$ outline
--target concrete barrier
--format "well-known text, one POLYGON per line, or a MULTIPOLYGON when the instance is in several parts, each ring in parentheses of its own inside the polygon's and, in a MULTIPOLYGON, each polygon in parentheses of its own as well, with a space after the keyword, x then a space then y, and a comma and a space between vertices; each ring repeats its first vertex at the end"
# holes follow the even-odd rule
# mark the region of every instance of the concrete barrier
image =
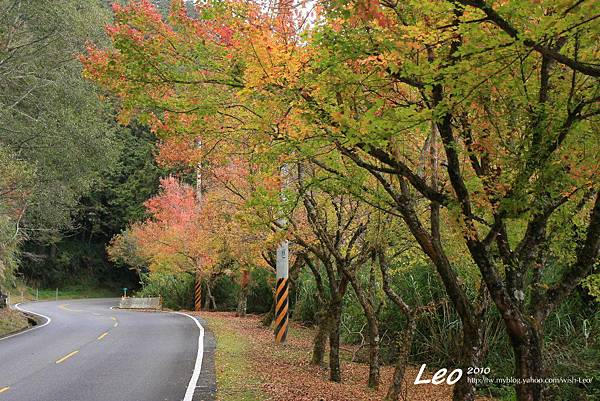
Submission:
POLYGON ((122 297, 120 301, 119 308, 126 309, 161 309, 161 297, 144 298, 122 297))

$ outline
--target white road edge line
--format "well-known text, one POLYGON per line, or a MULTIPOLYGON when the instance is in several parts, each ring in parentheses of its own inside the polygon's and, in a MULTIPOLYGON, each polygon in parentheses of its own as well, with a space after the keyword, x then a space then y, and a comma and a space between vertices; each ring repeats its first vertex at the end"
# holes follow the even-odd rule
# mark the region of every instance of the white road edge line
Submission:
POLYGON ((194 392, 196 388, 197 382, 199 378, 201 371, 204 350, 203 348, 204 332, 204 328, 200 323, 195 317, 185 313, 181 312, 171 312, 173 313, 182 315, 186 316, 190 318, 195 322, 199 329, 198 347, 198 351, 195 365, 194 370, 186 391, 183 401, 193 401, 194 392))
POLYGON ((15 308, 20 311, 32 314, 43 318, 47 321, 40 325, 37 325, 31 328, 2 338, 0 338, 0 341, 20 335, 43 327, 49 324, 52 320, 50 317, 37 313, 27 310, 20 308, 21 303, 19 303, 14 305, 14 309, 15 308))

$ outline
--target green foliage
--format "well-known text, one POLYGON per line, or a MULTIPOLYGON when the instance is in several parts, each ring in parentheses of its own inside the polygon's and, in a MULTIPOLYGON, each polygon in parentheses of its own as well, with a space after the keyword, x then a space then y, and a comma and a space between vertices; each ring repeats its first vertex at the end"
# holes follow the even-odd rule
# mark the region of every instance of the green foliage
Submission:
POLYGON ((125 229, 128 223, 141 220, 145 217, 144 202, 156 192, 161 171, 153 161, 156 138, 146 130, 139 127, 134 126, 130 128, 121 128, 114 144, 119 153, 116 162, 107 166, 95 183, 90 193, 81 199, 72 212, 73 228, 64 239, 61 234, 53 232, 51 236, 39 237, 25 244, 27 261, 20 270, 33 284, 47 286, 75 284, 83 280, 87 282, 104 283, 111 286, 116 283, 118 287, 137 288, 138 280, 130 268, 141 270, 144 266, 144 261, 136 258, 132 252, 127 257, 127 232, 123 232, 117 239, 122 241, 123 248, 120 257, 109 262, 105 250, 106 243, 116 234, 125 229))
MULTIPOLYGON (((219 310, 236 310, 240 288, 239 284, 231 277, 226 275, 221 275, 214 280, 212 293, 215 298, 215 301, 219 310)), ((249 302, 249 308, 251 305, 249 302)))
POLYGON ((82 227, 89 239, 100 236, 104 242, 121 231, 130 223, 140 221, 147 217, 144 202, 156 193, 158 189, 159 177, 165 172, 156 165, 153 158, 156 150, 156 137, 143 127, 133 126, 125 128, 120 128, 115 141, 116 148, 119 152, 117 160, 111 164, 96 182, 91 192, 80 201, 75 214, 76 221, 82 227))
POLYGON ((273 304, 273 285, 272 283, 274 275, 272 271, 260 268, 257 268, 252 270, 250 279, 248 299, 248 305, 247 309, 248 313, 265 313, 269 311, 273 304))
POLYGON ((307 324, 312 324, 316 323, 315 316, 318 311, 318 302, 316 298, 317 290, 316 284, 312 274, 306 271, 302 271, 298 277, 297 292, 297 301, 291 315, 294 320, 307 324))
POLYGON ((20 265, 19 272, 25 276, 29 285, 38 288, 62 288, 75 285, 84 285, 93 288, 101 287, 114 288, 131 287, 137 283, 136 274, 125 267, 115 268, 106 258, 103 242, 88 242, 76 237, 68 237, 48 247, 31 243, 24 244, 24 252, 28 257, 27 262, 20 265))
POLYGON ((33 185, 34 170, 27 164, 8 151, 0 143, 0 294, 3 288, 14 285, 13 280, 13 275, 18 266, 19 246, 22 239, 21 234, 21 222, 23 215, 23 209, 27 201, 28 195, 33 185))
POLYGON ((81 66, 73 56, 84 49, 86 42, 104 43, 103 25, 109 20, 106 11, 99 3, 79 0, 42 0, 33 2, 17 0, 0 0, 0 34, 3 44, 0 54, 0 89, 0 144, 16 153, 36 171, 35 187, 28 205, 24 221, 30 228, 60 228, 69 226, 72 209, 81 195, 88 191, 100 171, 114 161, 115 153, 112 121, 109 105, 100 101, 96 89, 81 77, 81 66))
MULTIPOLYGON (((122 295, 122 288, 114 284, 111 288, 105 284, 101 287, 95 287, 90 283, 86 283, 84 284, 61 286, 58 290, 58 299, 71 299, 94 298, 113 298, 122 295)), ((51 300, 56 298, 56 288, 43 289, 37 290, 29 288, 29 298, 34 300, 37 295, 40 300, 51 300)))
MULTIPOLYGON (((272 306, 273 299, 272 284, 271 285, 272 272, 258 268, 251 271, 250 279, 247 298, 247 313, 265 313, 269 311, 272 306)), ((236 310, 241 289, 237 279, 229 275, 220 275, 213 281, 212 294, 215 298, 218 310, 229 311, 236 310)))
MULTIPOLYGON (((551 386, 551 390, 560 400, 577 399, 585 394, 592 401, 599 395, 598 381, 600 346, 600 308, 581 292, 572 295, 548 320, 546 327, 546 346, 548 358, 544 361, 553 377, 594 377, 592 384, 586 387, 564 384, 551 386)), ((418 306, 435 305, 435 307, 420 314, 410 359, 416 364, 425 363, 431 366, 454 366, 460 356, 461 332, 460 320, 450 304, 444 289, 428 264, 413 264, 408 267, 396 268, 393 278, 393 287, 409 304, 418 306)), ((482 364, 492 369, 491 377, 514 377, 513 354, 499 314, 495 309, 491 308, 484 317, 488 352, 482 364)), ((391 302, 386 302, 379 310, 378 318, 381 323, 381 342, 383 362, 393 363, 396 351, 394 340, 406 324, 404 317, 391 302)), ((344 342, 360 345, 362 339, 361 334, 366 335, 366 319, 354 294, 350 292, 345 298, 342 332, 344 342)), ((294 320, 314 325, 317 305, 315 297, 316 287, 312 275, 306 272, 299 276, 298 301, 293 311, 294 320)), ((489 386, 480 388, 481 394, 493 396, 506 401, 515 400, 514 387, 507 386, 489 386)))
MULTIPOLYGON (((7 181, 18 182, 19 186, 11 192, 20 192, 26 196, 15 209, 14 200, 2 189, 0 203, 0 280, 10 280, 8 271, 14 272, 19 264, 19 244, 27 239, 21 271, 36 285, 43 284, 54 285, 65 279, 70 282, 84 278, 90 283, 99 281, 97 277, 88 277, 89 272, 106 275, 101 281, 110 282, 114 277, 107 265, 103 247, 94 242, 93 237, 104 229, 93 218, 94 214, 114 231, 120 222, 101 216, 101 208, 94 202, 80 203, 82 197, 103 186, 107 182, 118 183, 114 167, 120 154, 127 145, 133 153, 140 147, 125 142, 116 130, 111 104, 100 100, 97 89, 81 77, 81 66, 75 56, 83 51, 88 43, 106 44, 104 26, 110 20, 108 11, 101 1, 67 0, 42 0, 38 1, 0 0, 0 138, 0 187, 7 181), (70 239, 61 240, 65 233, 70 239), (80 248, 75 242, 81 239, 80 248), (91 262, 96 267, 88 268, 91 262)), ((148 192, 138 188, 133 190, 139 197, 122 200, 136 207, 148 192)), ((101 189, 111 199, 120 199, 116 195, 101 189)), ((131 210, 124 208, 125 219, 131 218, 131 210)), ((146 159, 152 160, 149 150, 146 159)), ((153 182, 146 188, 154 188, 153 182)))
MULTIPOLYGON (((461 321, 473 329, 483 320, 473 312, 484 301, 491 305, 484 317, 489 362, 498 373, 511 373, 509 345, 530 344, 533 353, 515 361, 522 376, 546 350, 548 373, 572 370, 575 360, 586 373, 597 368, 587 362, 587 352, 598 354, 589 334, 597 327, 595 312, 576 303, 561 303, 590 271, 598 257, 598 222, 588 217, 598 187, 597 82, 593 79, 600 71, 591 64, 597 52, 597 25, 586 16, 597 14, 598 4, 591 2, 555 6, 551 1, 493 3, 466 1, 409 1, 392 7, 381 2, 353 5, 338 1, 322 3, 322 20, 310 27, 301 45, 288 44, 269 23, 253 25, 252 19, 235 18, 233 41, 222 31, 211 31, 212 24, 195 24, 173 13, 166 27, 148 3, 134 3, 120 14, 111 34, 118 51, 91 49, 85 61, 88 75, 122 98, 124 121, 136 116, 168 135, 202 132, 203 144, 224 141, 247 144, 249 149, 271 148, 271 162, 281 163, 290 153, 315 162, 322 169, 344 177, 336 181, 341 185, 316 184, 310 189, 337 196, 342 188, 397 218, 398 213, 421 248, 436 265, 453 300, 448 300, 433 268, 412 258, 399 262, 390 273, 394 287, 412 307, 420 307, 412 358, 452 367, 476 348, 460 351, 461 321), (366 171, 361 175, 340 173, 340 159, 366 171), (436 231, 439 204, 442 208, 440 236, 436 231), (181 110, 181 119, 159 110, 181 110), (545 338, 536 351, 535 331, 545 338), (425 160, 428 147, 433 155, 430 168, 425 160), (479 291, 481 275, 490 291, 479 291), (452 308, 452 302, 460 306, 460 320, 452 308), (287 152, 271 143, 286 142, 287 152), (377 190, 366 177, 376 178, 377 190), (502 324, 513 340, 508 343, 502 324), (253 41, 252 51, 247 51, 247 41, 253 41)), ((346 341, 361 341, 365 318, 352 292, 347 291, 343 319, 346 341)), ((388 346, 404 324, 402 315, 386 300, 379 311, 381 321, 387 323, 388 346)), ((278 210, 278 190, 257 189, 251 209, 269 211, 278 210)), ((315 305, 310 283, 299 287, 298 318, 311 320, 315 305)), ((236 283, 223 277, 218 293, 235 294, 236 283)), ((567 385, 560 389, 562 399, 573 398, 577 390, 567 385)), ((592 294, 596 291, 597 279, 585 281, 592 294)), ((223 24, 228 29, 227 13, 214 14, 223 24)))
POLYGON ((194 289, 195 277, 187 273, 163 273, 158 272, 150 274, 142 274, 141 281, 142 288, 136 292, 136 296, 143 297, 162 297, 164 307, 175 310, 184 309, 190 310, 193 309, 194 289))
POLYGON ((582 286, 588 291, 591 296, 595 297, 598 302, 600 302, 600 273, 596 274, 593 274, 589 276, 582 282, 582 286))
MULTIPOLYGON (((591 384, 585 386, 565 383, 549 385, 549 391, 559 400, 583 399, 594 400, 600 399, 600 388, 597 376, 600 371, 600 343, 598 333, 600 333, 600 309, 597 304, 591 303, 582 292, 575 293, 552 314, 546 323, 545 339, 546 357, 543 364, 552 374, 548 377, 557 378, 569 378, 573 377, 594 378, 591 384)), ((491 367, 491 377, 514 377, 514 369, 512 361, 513 355, 508 338, 500 322, 500 317, 497 311, 493 310, 486 317, 492 325, 488 325, 487 338, 489 349, 483 365, 491 367)), ((481 393, 493 396, 506 401, 515 400, 514 389, 508 385, 491 385, 480 389, 481 393)))
MULTIPOLYGON (((153 272, 141 274, 141 284, 142 288, 136 292, 136 296, 161 296, 165 307, 172 309, 193 309, 195 276, 188 273, 153 272)), ((248 296, 248 313, 266 313, 272 306, 272 288, 270 282, 270 272, 263 269, 256 269, 252 272, 248 296)), ((240 286, 235 278, 224 274, 216 276, 212 284, 212 291, 218 310, 227 311, 232 311, 237 308, 238 298, 240 291, 240 286)), ((205 296, 207 283, 204 279, 202 286, 202 292, 205 296)))
POLYGON ((598 379, 600 370, 600 309, 598 303, 585 298, 583 291, 579 291, 572 294, 549 318, 546 324, 546 346, 547 350, 545 364, 555 377, 594 377, 593 382, 585 387, 574 385, 554 385, 550 386, 552 393, 556 394, 558 399, 576 399, 587 394, 590 400, 600 400, 600 383, 598 379))

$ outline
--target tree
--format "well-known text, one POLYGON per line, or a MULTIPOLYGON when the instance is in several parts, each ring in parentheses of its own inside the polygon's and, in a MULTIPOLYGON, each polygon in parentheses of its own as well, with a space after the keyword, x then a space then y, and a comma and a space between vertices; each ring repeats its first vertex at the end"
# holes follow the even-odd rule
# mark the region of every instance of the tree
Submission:
POLYGON ((19 0, 4 0, 0 2, 2 44, 0 48, 0 122, 0 143, 36 168, 37 185, 25 214, 25 225, 35 229, 63 228, 69 225, 71 212, 81 195, 88 192, 99 172, 114 160, 110 107, 98 99, 96 88, 81 78, 81 66, 74 56, 85 48, 85 42, 106 43, 101 21, 108 22, 108 15, 99 4, 75 0, 30 2, 19 0))
POLYGON ((151 272, 184 272, 195 274, 198 266, 202 267, 207 283, 207 306, 211 303, 215 306, 211 293, 211 288, 214 280, 225 268, 231 272, 239 270, 242 289, 239 302, 239 313, 245 315, 250 270, 264 264, 261 251, 266 240, 265 236, 244 222, 244 201, 249 189, 244 166, 240 161, 232 160, 227 165, 213 168, 211 178, 206 180, 202 205, 196 204, 195 189, 172 176, 161 180, 161 192, 147 201, 145 205, 150 218, 134 224, 124 233, 116 237, 112 242, 109 251, 113 259, 127 262, 135 266, 141 266, 146 261, 151 272))
MULTIPOLYGON (((99 99, 97 89, 81 77, 82 69, 75 56, 84 49, 86 42, 107 44, 103 26, 110 19, 107 11, 100 3, 76 0, 44 1, 1 0, 0 6, 0 147, 11 158, 8 162, 28 177, 23 184, 28 187, 26 200, 19 208, 19 218, 9 224, 18 227, 16 235, 9 234, 12 272, 22 257, 31 263, 21 263, 19 269, 22 274, 37 270, 36 274, 49 276, 48 256, 55 255, 55 245, 67 230, 77 225, 72 217, 77 214, 80 198, 89 193, 104 172, 116 161, 117 147, 113 139, 114 127, 111 105, 99 99), (41 263, 44 269, 38 269, 41 263)), ((0 203, 10 202, 9 195, 2 193, 0 203)), ((6 280, 11 282, 11 277, 5 269, 6 280)))
MULTIPOLYGON (((34 186, 34 177, 35 171, 26 163, 0 146, 0 298, 6 299, 4 288, 11 280, 12 276, 18 265, 19 245, 23 239, 23 235, 21 226, 24 212, 31 195, 31 191, 34 186)), ((5 306, 4 302, 0 302, 0 308, 5 306)))

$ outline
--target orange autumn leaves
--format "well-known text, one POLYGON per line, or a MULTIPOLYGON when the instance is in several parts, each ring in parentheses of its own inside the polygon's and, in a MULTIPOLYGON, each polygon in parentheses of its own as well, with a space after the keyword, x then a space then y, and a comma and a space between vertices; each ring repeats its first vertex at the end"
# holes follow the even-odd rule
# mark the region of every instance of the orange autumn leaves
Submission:
POLYGON ((219 179, 213 178, 210 189, 204 196, 201 204, 197 203, 195 188, 172 176, 162 179, 160 183, 160 192, 144 204, 150 217, 146 220, 132 225, 127 234, 135 243, 137 253, 148 262, 151 271, 195 271, 199 264, 207 272, 223 259, 236 260, 240 265, 255 266, 263 264, 260 251, 263 247, 266 236, 264 231, 253 229, 244 221, 244 200, 233 189, 244 191, 240 184, 239 178, 245 174, 237 164, 232 162, 229 166, 216 170, 219 179))
POLYGON ((145 203, 146 208, 151 217, 144 222, 135 224, 130 229, 129 236, 134 239, 137 249, 141 256, 150 261, 150 270, 160 270, 167 267, 171 270, 174 266, 178 271, 193 271, 200 261, 208 262, 209 256, 203 249, 198 246, 202 241, 204 235, 196 204, 194 192, 192 187, 181 183, 172 176, 161 180, 161 192, 145 203))

